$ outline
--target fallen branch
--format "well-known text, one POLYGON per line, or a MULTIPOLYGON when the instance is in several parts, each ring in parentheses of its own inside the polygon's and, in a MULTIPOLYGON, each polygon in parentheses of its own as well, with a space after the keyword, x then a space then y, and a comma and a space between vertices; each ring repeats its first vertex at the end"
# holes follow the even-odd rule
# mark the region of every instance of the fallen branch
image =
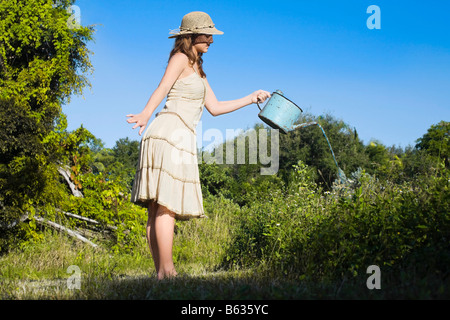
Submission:
POLYGON ((29 215, 27 211, 25 214, 19 217, 20 218, 15 220, 9 224, 3 223, 0 226, 4 229, 10 229, 14 227, 21 222, 23 222, 28 219, 28 217, 29 215))
POLYGON ((75 185, 71 180, 70 178, 70 174, 68 170, 61 167, 58 167, 58 172, 64 177, 70 188, 72 193, 75 197, 83 197, 83 196, 82 192, 77 189, 75 185))
MULTIPOLYGON (((70 217, 81 220, 91 223, 95 224, 99 224, 101 223, 97 221, 92 219, 75 214, 68 212, 63 211, 58 209, 56 209, 57 211, 62 213, 70 217)), ((114 230, 117 230, 117 227, 109 225, 107 225, 107 228, 114 230)))
POLYGON ((68 212, 67 212, 60 210, 57 209, 57 211, 62 213, 70 217, 85 221, 91 223, 95 224, 99 224, 99 222, 95 220, 85 217, 68 212))
POLYGON ((34 219, 38 222, 42 224, 46 224, 60 231, 64 231, 68 233, 68 235, 69 235, 78 239, 79 240, 88 244, 95 248, 99 246, 82 236, 76 232, 56 223, 52 221, 46 220, 43 218, 38 216, 34 216, 34 219))

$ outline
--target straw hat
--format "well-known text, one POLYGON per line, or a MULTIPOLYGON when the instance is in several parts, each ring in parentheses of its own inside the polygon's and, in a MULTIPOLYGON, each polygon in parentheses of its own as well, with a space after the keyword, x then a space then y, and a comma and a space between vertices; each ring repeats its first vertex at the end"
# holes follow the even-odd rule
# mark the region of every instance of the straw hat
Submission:
POLYGON ((168 38, 174 38, 178 36, 192 34, 222 35, 224 33, 216 29, 214 24, 211 18, 207 13, 196 11, 197 12, 192 12, 185 15, 182 20, 181 25, 177 30, 171 30, 170 34, 173 34, 168 38))

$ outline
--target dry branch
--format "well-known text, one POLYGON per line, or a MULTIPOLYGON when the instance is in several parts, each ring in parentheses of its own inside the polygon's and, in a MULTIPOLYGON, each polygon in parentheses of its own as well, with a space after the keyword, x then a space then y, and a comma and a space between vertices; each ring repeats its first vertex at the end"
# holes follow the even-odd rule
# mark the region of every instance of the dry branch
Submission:
POLYGON ((97 224, 101 224, 98 221, 85 217, 68 212, 62 211, 57 209, 57 211, 63 213, 63 214, 68 216, 74 218, 85 221, 90 223, 97 224))
POLYGON ((70 188, 73 195, 77 197, 83 197, 83 196, 82 192, 78 190, 73 182, 71 181, 70 176, 69 170, 61 167, 58 167, 58 172, 64 177, 70 188))
POLYGON ((82 236, 78 233, 74 231, 56 223, 52 221, 46 220, 43 218, 38 216, 34 216, 34 219, 38 222, 42 224, 46 224, 60 231, 64 231, 68 233, 68 235, 69 235, 78 239, 79 240, 88 244, 95 248, 99 246, 82 236))
MULTIPOLYGON (((62 213, 70 217, 81 220, 91 223, 95 224, 99 224, 101 223, 97 221, 92 219, 75 214, 68 212, 63 211, 58 209, 56 209, 57 211, 62 213)), ((117 227, 109 225, 107 225, 107 228, 114 230, 117 230, 117 227)))
POLYGON ((6 229, 10 229, 14 227, 21 222, 22 222, 28 219, 29 214, 27 211, 25 214, 19 217, 20 218, 15 220, 9 224, 4 223, 0 225, 1 228, 6 229))

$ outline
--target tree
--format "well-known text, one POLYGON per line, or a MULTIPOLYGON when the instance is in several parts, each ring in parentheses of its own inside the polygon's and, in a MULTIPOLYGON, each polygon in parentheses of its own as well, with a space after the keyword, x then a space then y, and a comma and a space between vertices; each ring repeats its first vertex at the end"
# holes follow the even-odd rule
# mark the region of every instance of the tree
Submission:
POLYGON ((67 10, 74 0, 30 0, 26 1, 2 0, 0 5, 0 139, 0 219, 6 222, 32 212, 36 206, 50 206, 58 199, 58 191, 55 182, 57 178, 57 166, 68 161, 61 138, 65 135, 66 122, 61 110, 61 105, 70 101, 71 94, 81 94, 84 87, 90 84, 85 74, 92 70, 86 43, 92 39, 93 27, 70 27, 67 22, 70 16, 67 10))
POLYGON ((369 162, 369 167, 371 172, 373 171, 380 170, 383 166, 386 167, 390 160, 389 153, 388 149, 381 143, 377 141, 371 141, 366 147, 366 152, 369 158, 370 164, 369 162))
POLYGON ((135 170, 138 162, 139 154, 139 141, 131 140, 127 137, 128 138, 122 138, 117 141, 115 145, 112 149, 116 161, 120 162, 125 165, 125 167, 130 169, 135 170))
POLYGON ((117 141, 115 145, 110 151, 110 153, 114 160, 110 164, 106 166, 105 170, 109 173, 110 177, 119 181, 124 185, 129 192, 131 192, 135 176, 137 163, 139 158, 139 141, 135 140, 131 140, 127 137, 128 138, 122 138, 117 141))
POLYGON ((428 129, 427 133, 417 140, 416 148, 419 150, 423 150, 432 156, 441 158, 444 161, 447 168, 449 167, 450 145, 450 122, 442 121, 437 124, 438 125, 433 125, 428 129))
MULTIPOLYGON (((316 169, 317 175, 315 181, 326 188, 331 188, 333 182, 338 176, 338 172, 328 144, 322 132, 318 126, 314 125, 287 132, 289 133, 285 135, 280 135, 280 172, 285 181, 290 176, 290 172, 293 166, 300 160, 308 166, 316 169)), ((315 117, 306 113, 299 119, 298 123, 317 122, 322 126, 331 145, 338 164, 341 169, 348 174, 355 171, 360 167, 366 167, 368 161, 368 157, 364 151, 364 146, 362 142, 358 137, 355 130, 350 128, 350 126, 342 121, 336 119, 330 115, 315 117)))

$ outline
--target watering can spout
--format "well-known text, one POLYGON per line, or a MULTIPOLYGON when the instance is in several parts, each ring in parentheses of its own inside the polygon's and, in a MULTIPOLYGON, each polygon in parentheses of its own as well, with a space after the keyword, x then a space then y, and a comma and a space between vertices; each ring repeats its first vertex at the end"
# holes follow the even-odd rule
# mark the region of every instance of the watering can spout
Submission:
POLYGON ((275 129, 279 129, 282 133, 286 134, 290 131, 311 126, 316 125, 320 128, 327 142, 336 165, 338 169, 338 174, 341 181, 347 181, 344 172, 339 167, 330 143, 321 125, 315 121, 293 125, 298 121, 303 110, 293 102, 284 96, 280 90, 276 90, 262 110, 258 103, 257 103, 260 113, 258 114, 259 118, 271 127, 275 129))
POLYGON ((302 128, 308 127, 314 125, 320 125, 316 122, 306 122, 308 123, 303 123, 295 125, 293 125, 289 131, 292 131, 297 129, 302 128))

